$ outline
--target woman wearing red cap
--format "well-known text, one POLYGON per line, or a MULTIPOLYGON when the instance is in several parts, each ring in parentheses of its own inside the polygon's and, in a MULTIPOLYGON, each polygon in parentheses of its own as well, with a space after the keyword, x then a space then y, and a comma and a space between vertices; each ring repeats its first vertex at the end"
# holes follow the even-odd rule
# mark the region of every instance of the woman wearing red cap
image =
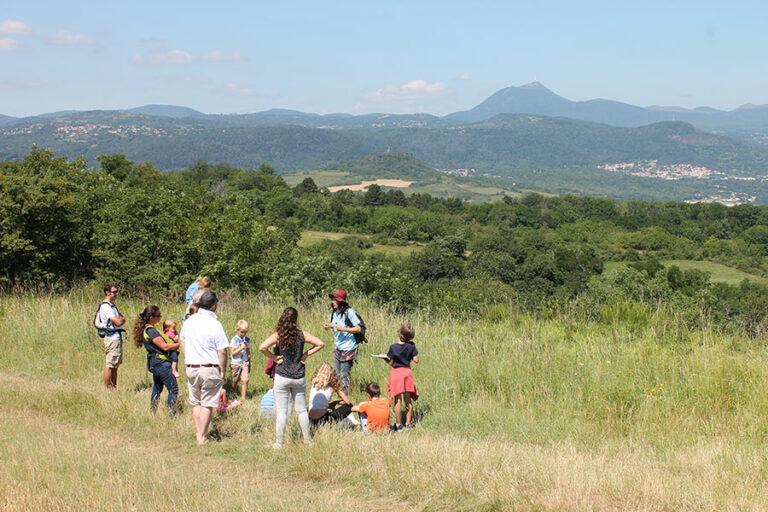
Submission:
POLYGON ((332 301, 332 311, 330 321, 323 324, 325 330, 333 329, 335 350, 334 348, 335 368, 345 392, 349 394, 350 384, 350 373, 356 357, 358 343, 354 335, 363 332, 362 322, 356 312, 349 305, 346 291, 337 288, 329 296, 332 301))

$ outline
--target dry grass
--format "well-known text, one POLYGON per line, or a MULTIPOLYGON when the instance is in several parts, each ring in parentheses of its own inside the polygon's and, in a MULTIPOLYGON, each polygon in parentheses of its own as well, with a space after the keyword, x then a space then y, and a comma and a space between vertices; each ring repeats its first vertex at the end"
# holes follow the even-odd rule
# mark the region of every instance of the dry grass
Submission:
MULTIPOLYGON (((240 413, 219 419, 214 428, 222 439, 201 449, 194 446, 189 410, 175 420, 149 414, 143 351, 127 347, 117 392, 105 392, 99 385, 102 355, 89 323, 99 298, 95 289, 79 289, 67 296, 7 296, 0 298, 0 415, 0 445, 5 461, 0 467, 0 510, 111 510, 152 509, 197 510, 409 510, 643 510, 647 511, 768 510, 768 359, 762 342, 678 329, 664 317, 654 317, 646 329, 574 323, 570 318, 537 319, 511 312, 487 322, 461 322, 416 317, 417 339, 424 362, 414 371, 423 396, 418 406, 426 415, 420 427, 406 434, 375 436, 325 429, 317 432, 313 448, 294 443, 278 453, 265 448, 274 435, 273 424, 258 417, 257 395, 266 388, 266 377, 255 371, 254 394, 240 413), (205 488, 198 482, 202 474, 214 484, 205 488), (159 490, 157 479, 169 483, 167 492, 159 490)), ((239 317, 249 318, 254 341, 269 334, 281 306, 268 301, 229 298, 222 302, 221 317, 229 333, 239 317)), ((365 353, 385 350, 402 318, 362 303, 373 338, 365 353)), ((372 379, 385 383, 387 369, 380 361, 364 356, 354 370, 355 385, 372 379)), ((312 332, 326 317, 324 303, 301 307, 302 325, 312 332)), ((167 316, 180 316, 181 305, 160 304, 167 316)), ((132 318, 143 305, 130 300, 123 308, 132 318)), ((309 370, 330 355, 326 353, 311 362, 309 370)))

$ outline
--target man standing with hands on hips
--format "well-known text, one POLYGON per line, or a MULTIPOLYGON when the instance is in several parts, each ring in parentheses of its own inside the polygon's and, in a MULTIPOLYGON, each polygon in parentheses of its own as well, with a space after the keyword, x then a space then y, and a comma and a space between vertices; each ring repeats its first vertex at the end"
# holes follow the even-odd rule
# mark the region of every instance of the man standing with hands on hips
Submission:
POLYGON ((228 341, 223 327, 215 313, 218 302, 217 296, 213 291, 205 290, 198 301, 199 311, 187 319, 182 326, 180 337, 184 351, 190 401, 196 433, 196 440, 199 445, 207 443, 207 434, 213 413, 218 405, 221 390, 225 381, 228 341))

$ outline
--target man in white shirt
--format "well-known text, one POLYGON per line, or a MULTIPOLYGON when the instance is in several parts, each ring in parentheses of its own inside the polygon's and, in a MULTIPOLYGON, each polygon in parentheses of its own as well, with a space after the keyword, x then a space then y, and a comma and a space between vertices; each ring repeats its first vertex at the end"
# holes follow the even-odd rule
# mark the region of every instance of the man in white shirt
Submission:
POLYGON ((190 401, 198 444, 205 444, 208 429, 214 410, 217 406, 225 378, 228 342, 223 326, 218 320, 216 314, 218 300, 214 292, 207 290, 200 296, 198 312, 188 317, 181 328, 180 337, 184 351, 190 401))
POLYGON ((100 335, 103 334, 103 338, 105 354, 105 367, 103 373, 103 383, 108 388, 116 388, 117 382, 118 368, 122 362, 122 335, 125 318, 114 303, 115 298, 119 292, 118 288, 112 284, 108 284, 103 287, 105 295, 97 313, 96 324, 99 329, 100 335))

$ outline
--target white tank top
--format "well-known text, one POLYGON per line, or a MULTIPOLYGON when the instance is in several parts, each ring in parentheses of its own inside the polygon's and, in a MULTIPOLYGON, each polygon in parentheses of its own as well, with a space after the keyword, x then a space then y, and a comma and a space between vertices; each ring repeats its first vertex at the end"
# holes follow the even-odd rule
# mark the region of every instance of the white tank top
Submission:
POLYGON ((309 402, 310 416, 318 417, 324 415, 327 411, 333 393, 333 389, 329 387, 318 389, 312 386, 310 390, 309 402))

